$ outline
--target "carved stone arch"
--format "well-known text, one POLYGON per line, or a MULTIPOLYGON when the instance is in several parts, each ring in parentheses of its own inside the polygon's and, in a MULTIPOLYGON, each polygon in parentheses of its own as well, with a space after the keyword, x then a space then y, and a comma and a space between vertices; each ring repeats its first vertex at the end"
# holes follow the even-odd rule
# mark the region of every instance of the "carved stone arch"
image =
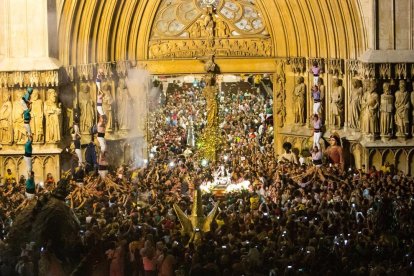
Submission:
POLYGON ((44 180, 44 158, 41 156, 34 156, 32 159, 32 164, 33 170, 35 173, 35 183, 37 183, 43 180, 44 180))
MULTIPOLYGON (((395 155, 394 151, 390 149, 387 149, 382 151, 382 159, 381 166, 387 162, 392 165, 395 165, 395 155)), ((378 170, 378 167, 377 168, 378 170)))
POLYGON ((398 150, 397 150, 395 154, 395 167, 398 171, 402 171, 407 174, 409 173, 409 168, 408 155, 406 151, 402 149, 398 150))
POLYGON ((407 174, 408 172, 412 177, 414 174, 414 149, 410 149, 412 150, 409 150, 408 155, 408 170, 407 174))
POLYGON ((381 150, 375 149, 377 150, 373 150, 370 152, 369 161, 369 167, 375 166, 377 169, 381 167, 382 163, 382 155, 380 151, 381 150))
POLYGON ((16 166, 17 168, 16 172, 18 179, 21 175, 25 175, 23 176, 27 177, 27 172, 23 170, 21 170, 22 164, 23 162, 24 164, 23 156, 18 156, 20 157, 15 158, 16 162, 16 166))
MULTIPOLYGON (((119 0, 109 1, 103 1, 98 5, 93 1, 87 1, 81 5, 75 5, 71 0, 62 0, 57 15, 59 19, 58 33, 59 43, 59 59, 66 65, 91 63, 105 61, 138 60, 147 60, 148 56, 152 30, 166 3, 171 3, 177 7, 186 2, 197 10, 196 16, 200 14, 197 3, 202 1, 186 0, 163 0, 143 1, 137 0, 123 1, 119 0)), ((272 45, 272 56, 303 56, 314 57, 319 56, 351 59, 359 57, 367 48, 368 40, 365 34, 366 28, 360 1, 336 1, 323 5, 318 0, 300 1, 254 0, 218 0, 219 19, 223 18, 221 11, 225 7, 224 2, 230 2, 239 6, 253 6, 254 10, 260 11, 272 45)), ((193 24, 199 17, 190 17, 178 24, 186 26, 193 24)), ((182 9, 178 16, 186 17, 185 13, 191 10, 182 9)), ((225 22, 230 25, 229 19, 225 22)))
POLYGON ((6 173, 7 169, 11 169, 13 174, 17 172, 17 164, 15 158, 9 156, 5 158, 2 165, 3 169, 0 173, 3 175, 6 173))
POLYGON ((56 180, 59 175, 57 170, 57 166, 55 164, 57 163, 56 156, 47 156, 44 158, 43 167, 43 177, 45 180, 48 173, 52 173, 53 176, 56 180))

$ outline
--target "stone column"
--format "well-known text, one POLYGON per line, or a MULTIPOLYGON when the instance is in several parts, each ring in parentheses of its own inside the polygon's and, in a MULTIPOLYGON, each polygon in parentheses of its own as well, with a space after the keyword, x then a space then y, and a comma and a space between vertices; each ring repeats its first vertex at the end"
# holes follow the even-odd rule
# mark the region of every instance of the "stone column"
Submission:
POLYGON ((40 0, 36 1, 26 0, 0 0, 0 33, 2 38, 0 41, 0 71, 29 71, 34 70, 41 71, 58 69, 61 63, 56 59, 58 56, 58 45, 57 24, 56 5, 55 1, 40 0))

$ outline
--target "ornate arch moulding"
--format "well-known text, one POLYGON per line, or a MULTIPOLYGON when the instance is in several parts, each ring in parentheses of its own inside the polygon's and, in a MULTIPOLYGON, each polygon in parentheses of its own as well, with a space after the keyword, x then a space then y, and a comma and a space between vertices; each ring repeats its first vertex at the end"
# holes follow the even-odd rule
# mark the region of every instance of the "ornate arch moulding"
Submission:
POLYGON ((189 58, 206 56, 212 52, 218 57, 271 57, 273 53, 273 44, 266 26, 263 14, 255 0, 162 0, 153 23, 149 38, 148 55, 149 59, 189 58))

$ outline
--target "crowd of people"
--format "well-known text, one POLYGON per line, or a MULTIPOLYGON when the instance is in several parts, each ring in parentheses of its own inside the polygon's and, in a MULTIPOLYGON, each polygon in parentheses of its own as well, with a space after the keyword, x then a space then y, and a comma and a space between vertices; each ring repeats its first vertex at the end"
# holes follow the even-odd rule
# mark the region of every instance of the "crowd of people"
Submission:
MULTIPOLYGON (((82 241, 81 260, 74 271, 73 275, 94 275, 92 271, 101 275, 330 275, 413 275, 414 243, 414 179, 388 166, 368 172, 323 164, 313 164, 311 159, 298 161, 286 144, 287 154, 275 158, 273 147, 272 97, 254 86, 247 90, 218 91, 221 138, 219 154, 216 162, 209 162, 200 155, 198 139, 206 125, 207 113, 201 91, 205 84, 201 81, 190 84, 175 84, 170 87, 161 105, 151 117, 150 158, 144 167, 123 166, 116 171, 94 176, 81 175, 70 185, 86 185, 98 177, 109 178, 120 186, 127 187, 128 194, 115 190, 92 197, 79 208, 72 209, 79 221, 79 236, 82 241), (208 232, 202 233, 199 241, 194 242, 191 236, 182 235, 180 222, 172 207, 175 202, 188 215, 191 211, 194 189, 206 182, 214 182, 218 174, 230 175, 231 183, 248 182, 247 189, 217 197, 212 193, 205 193, 202 198, 203 210, 206 215, 218 201, 219 211, 208 232)), ((63 252, 53 252, 47 244, 33 244, 28 240, 20 255, 13 258, 1 255, 8 243, 8 232, 17 214, 15 210, 24 200, 24 179, 17 181, 11 170, 0 188, 1 237, 0 246, 0 275, 33 275, 38 265, 38 252, 55 256, 54 275, 66 275, 68 268, 59 264, 65 261, 63 252)), ((46 188, 37 187, 36 193, 41 194, 53 190, 54 184, 46 188)), ((106 191, 104 185, 98 185, 98 192, 106 191)), ((315 150, 322 154, 314 143, 315 150)), ((236 88, 242 85, 235 83, 236 88)))

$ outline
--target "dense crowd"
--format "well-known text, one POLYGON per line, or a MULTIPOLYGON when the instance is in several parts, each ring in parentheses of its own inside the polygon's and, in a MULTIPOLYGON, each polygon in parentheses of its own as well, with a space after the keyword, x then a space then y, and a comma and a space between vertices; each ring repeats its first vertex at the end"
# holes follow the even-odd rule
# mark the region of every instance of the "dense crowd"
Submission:
MULTIPOLYGON (((99 275, 329 275, 413 275, 414 221, 414 180, 388 165, 377 171, 373 168, 367 173, 361 170, 345 169, 328 165, 314 166, 310 159, 300 163, 295 159, 275 158, 273 151, 272 97, 260 89, 260 82, 247 89, 236 89, 245 86, 246 82, 234 83, 235 89, 219 93, 221 145, 218 161, 214 163, 204 161, 198 150, 198 139, 206 124, 205 101, 201 95, 203 81, 191 84, 175 84, 171 86, 161 106, 151 117, 150 157, 145 167, 124 166, 106 176, 115 184, 126 189, 127 193, 98 183, 97 189, 102 195, 92 197, 79 208, 73 208, 79 222, 82 245, 81 260, 73 275, 92 275, 92 269, 99 275), (219 174, 229 175, 232 183, 249 182, 248 189, 233 193, 228 193, 219 198, 210 193, 205 193, 202 198, 205 215, 219 202, 219 212, 208 233, 201 233, 201 241, 193 242, 192 237, 180 235, 181 226, 172 206, 176 202, 188 215, 191 211, 193 190, 207 181, 214 182, 219 174)), ((58 264, 65 262, 63 252, 55 252, 46 244, 29 244, 22 246, 22 254, 14 259, 1 254, 8 243, 7 234, 19 207, 24 201, 24 179, 19 180, 11 173, 4 177, 0 190, 1 242, 0 240, 1 275, 28 275, 38 267, 38 252, 49 254, 49 271, 53 270, 53 275, 62 275, 69 268, 58 264)), ((51 175, 49 180, 36 190, 37 194, 47 193, 56 186, 51 175)), ((96 180, 98 176, 84 177, 84 185, 96 180)), ((78 184, 72 183, 72 189, 78 184)))

